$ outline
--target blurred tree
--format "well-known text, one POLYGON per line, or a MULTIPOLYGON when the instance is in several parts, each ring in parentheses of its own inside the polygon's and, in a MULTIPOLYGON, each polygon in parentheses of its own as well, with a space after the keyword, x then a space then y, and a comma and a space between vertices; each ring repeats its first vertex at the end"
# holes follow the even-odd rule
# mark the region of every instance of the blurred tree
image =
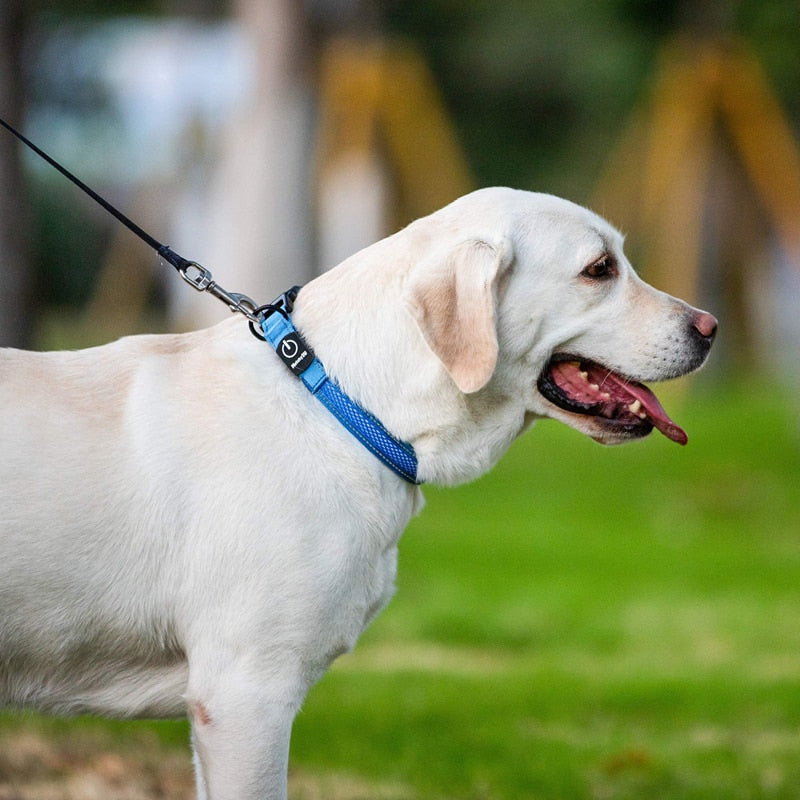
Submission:
MULTIPOLYGON (((251 90, 226 124, 208 194, 209 208, 204 222, 205 239, 195 250, 202 264, 225 265, 225 286, 246 292, 262 303, 295 284, 312 278, 311 211, 307 192, 310 157, 308 143, 312 123, 310 98, 306 77, 310 55, 308 21, 303 6, 295 0, 234 0, 231 11, 245 33, 256 65, 251 90)), ((214 323, 227 313, 221 304, 205 302, 186 303, 187 292, 174 295, 173 321, 180 328, 214 323)))
MULTIPOLYGON (((30 329, 28 322, 32 297, 27 235, 28 213, 18 143, 3 130, 0 140, 0 244, 0 346, 24 346, 28 341, 30 329)), ((16 127, 21 123, 23 99, 20 77, 22 71, 21 49, 27 25, 27 0, 0 0, 0 111, 6 120, 16 127)))

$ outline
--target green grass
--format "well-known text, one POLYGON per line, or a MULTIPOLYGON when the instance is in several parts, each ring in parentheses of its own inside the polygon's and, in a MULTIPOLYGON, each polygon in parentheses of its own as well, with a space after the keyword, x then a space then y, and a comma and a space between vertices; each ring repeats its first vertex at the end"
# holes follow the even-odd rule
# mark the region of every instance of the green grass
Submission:
MULTIPOLYGON (((658 436, 623 448, 603 448, 556 423, 540 423, 514 446, 495 470, 476 483, 456 489, 426 488, 427 507, 401 539, 397 596, 359 642, 312 691, 295 725, 291 769, 302 776, 340 774, 353 777, 361 788, 335 794, 341 798, 540 800, 626 798, 800 798, 800 433, 796 397, 754 380, 747 388, 716 385, 664 402, 689 432, 690 444, 683 449, 658 436)), ((155 725, 165 748, 181 743, 185 728, 155 725)), ((0 733, 16 723, 7 717, 0 721, 0 733)), ((112 737, 124 736, 124 727, 109 726, 112 737)))
POLYGON ((800 431, 792 398, 755 384, 751 392, 726 386, 677 404, 691 440, 683 449, 659 437, 622 448, 606 449, 554 423, 539 423, 482 481, 454 490, 426 489, 427 507, 402 538, 397 597, 357 645, 312 692, 295 726, 292 763, 306 770, 337 769, 396 781, 414 798, 800 798, 800 431))

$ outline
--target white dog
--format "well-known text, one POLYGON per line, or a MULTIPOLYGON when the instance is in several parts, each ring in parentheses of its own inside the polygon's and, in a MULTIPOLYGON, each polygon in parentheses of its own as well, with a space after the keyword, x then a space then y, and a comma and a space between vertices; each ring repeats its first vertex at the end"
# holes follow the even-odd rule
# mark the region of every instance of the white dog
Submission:
MULTIPOLYGON (((187 335, 133 337, 86 351, 51 353, 0 351, 0 703, 66 714, 85 712, 123 717, 190 715, 199 798, 284 798, 291 726, 307 691, 338 655, 348 650, 393 593, 398 538, 423 501, 416 479, 448 485, 475 479, 492 467, 516 437, 540 417, 554 417, 608 445, 641 437, 655 428, 677 442, 686 438, 640 381, 657 381, 688 373, 703 364, 715 333, 716 319, 641 282, 622 253, 622 237, 607 222, 579 206, 551 196, 495 187, 474 192, 345 261, 301 290, 290 318, 303 338, 288 343, 291 357, 310 344, 330 378, 356 403, 373 414, 416 463, 405 481, 364 446, 239 318, 187 335)), ((277 310, 267 319, 285 322, 277 310)))

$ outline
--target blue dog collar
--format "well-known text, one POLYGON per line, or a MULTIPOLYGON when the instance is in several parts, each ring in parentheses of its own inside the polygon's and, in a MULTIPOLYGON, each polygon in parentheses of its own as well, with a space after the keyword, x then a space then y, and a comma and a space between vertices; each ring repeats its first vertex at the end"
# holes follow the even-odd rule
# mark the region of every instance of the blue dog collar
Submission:
POLYGON ((265 339, 273 348, 286 366, 333 415, 348 431, 384 464, 405 480, 413 484, 422 483, 417 477, 418 462, 412 445, 393 437, 378 419, 348 396, 327 374, 323 365, 294 326, 289 316, 299 287, 295 287, 282 295, 273 303, 258 310, 265 315, 260 318, 260 325, 265 339))

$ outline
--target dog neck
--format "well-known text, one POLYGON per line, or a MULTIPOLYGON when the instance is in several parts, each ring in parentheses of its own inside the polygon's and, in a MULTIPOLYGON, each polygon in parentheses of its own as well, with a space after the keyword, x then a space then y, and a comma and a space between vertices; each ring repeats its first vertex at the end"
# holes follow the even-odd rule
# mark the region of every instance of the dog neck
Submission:
POLYGON ((413 447, 409 444, 394 437, 377 418, 352 399, 327 373, 324 366, 292 322, 290 314, 298 287, 280 296, 261 320, 261 327, 266 341, 275 349, 276 353, 286 366, 349 432, 374 456, 397 475, 412 484, 418 484, 418 463, 413 447))
POLYGON ((404 283, 413 263, 397 263, 394 239, 408 234, 408 229, 366 249, 306 285, 299 294, 292 317, 325 366, 328 373, 355 401, 375 415, 394 436, 411 444, 417 454, 419 480, 452 486, 475 479, 491 468, 526 425, 524 405, 503 389, 501 376, 470 396, 461 392, 426 343, 404 301, 404 283))

